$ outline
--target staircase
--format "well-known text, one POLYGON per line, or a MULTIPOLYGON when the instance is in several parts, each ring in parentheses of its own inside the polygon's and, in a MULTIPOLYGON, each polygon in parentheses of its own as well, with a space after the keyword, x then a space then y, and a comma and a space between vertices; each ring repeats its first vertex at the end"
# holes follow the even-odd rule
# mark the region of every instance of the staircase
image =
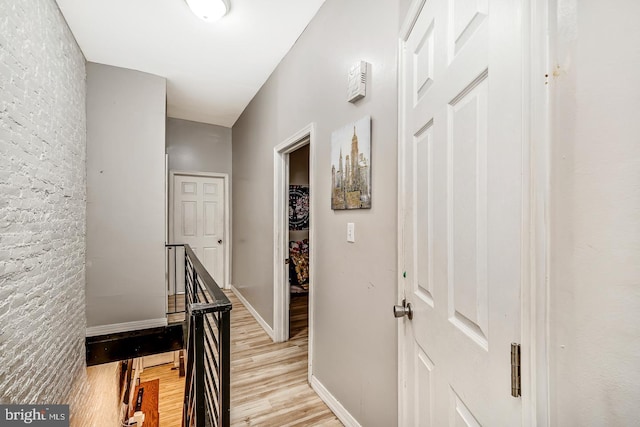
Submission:
POLYGON ((230 314, 232 304, 188 245, 166 245, 169 268, 169 286, 171 293, 167 315, 169 326, 90 337, 86 337, 86 359, 89 366, 173 351, 186 349, 186 372, 182 427, 228 427, 230 423, 230 314), (178 290, 185 292, 178 295, 178 290))

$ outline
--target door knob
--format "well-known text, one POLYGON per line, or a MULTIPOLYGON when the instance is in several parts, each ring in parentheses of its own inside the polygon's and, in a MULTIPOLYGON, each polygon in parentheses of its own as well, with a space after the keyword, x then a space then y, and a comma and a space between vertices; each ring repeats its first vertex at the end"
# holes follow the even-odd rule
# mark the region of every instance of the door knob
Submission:
POLYGON ((394 305, 393 309, 394 315, 394 317, 399 318, 406 316, 411 320, 413 317, 413 311, 411 305, 411 304, 406 302, 406 299, 403 299, 402 304, 403 305, 394 305))
POLYGON ((223 240, 222 242, 222 239, 219 239, 218 242, 218 244, 222 244, 223 240))

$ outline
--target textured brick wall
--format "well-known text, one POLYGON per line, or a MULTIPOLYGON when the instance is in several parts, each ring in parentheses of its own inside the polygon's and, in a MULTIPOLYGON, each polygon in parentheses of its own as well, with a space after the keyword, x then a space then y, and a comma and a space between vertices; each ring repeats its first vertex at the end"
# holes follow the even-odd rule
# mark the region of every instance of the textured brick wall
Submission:
POLYGON ((0 0, 0 402, 33 403, 73 403, 83 389, 85 374, 84 352, 85 318, 85 121, 85 60, 54 0, 0 0))
POLYGON ((86 390, 83 390, 79 404, 74 406, 71 416, 71 427, 120 427, 121 423, 118 420, 121 407, 120 405, 119 386, 119 363, 116 362, 89 367, 87 370, 87 374, 82 383, 86 386, 86 390))

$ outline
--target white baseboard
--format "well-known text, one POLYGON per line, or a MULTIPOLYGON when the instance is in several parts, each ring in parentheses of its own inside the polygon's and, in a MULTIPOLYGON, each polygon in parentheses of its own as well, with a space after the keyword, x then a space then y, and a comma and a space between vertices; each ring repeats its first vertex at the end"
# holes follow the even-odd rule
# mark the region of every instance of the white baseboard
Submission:
POLYGON ((311 376, 311 386, 337 417, 346 427, 362 427, 357 421, 326 388, 315 376, 311 376))
POLYGON ((271 339, 275 341, 275 337, 274 333, 273 328, 269 326, 267 322, 263 319, 253 307, 244 297, 240 292, 234 285, 230 285, 231 291, 235 294, 245 307, 249 311, 259 324, 265 331, 271 339))
POLYGON ((86 328, 86 336, 89 337, 109 334, 132 331, 160 327, 168 326, 167 317, 162 318, 150 319, 145 320, 97 326, 89 327, 86 328))

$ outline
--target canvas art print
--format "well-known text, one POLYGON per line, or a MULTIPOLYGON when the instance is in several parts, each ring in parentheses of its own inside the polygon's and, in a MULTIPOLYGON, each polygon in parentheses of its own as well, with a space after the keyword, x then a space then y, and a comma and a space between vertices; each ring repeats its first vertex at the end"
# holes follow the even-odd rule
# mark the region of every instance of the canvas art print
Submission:
POLYGON ((331 206, 333 210, 349 209, 366 209, 371 208, 371 119, 369 115, 355 122, 333 132, 332 137, 331 163, 332 171, 332 184, 331 206))

